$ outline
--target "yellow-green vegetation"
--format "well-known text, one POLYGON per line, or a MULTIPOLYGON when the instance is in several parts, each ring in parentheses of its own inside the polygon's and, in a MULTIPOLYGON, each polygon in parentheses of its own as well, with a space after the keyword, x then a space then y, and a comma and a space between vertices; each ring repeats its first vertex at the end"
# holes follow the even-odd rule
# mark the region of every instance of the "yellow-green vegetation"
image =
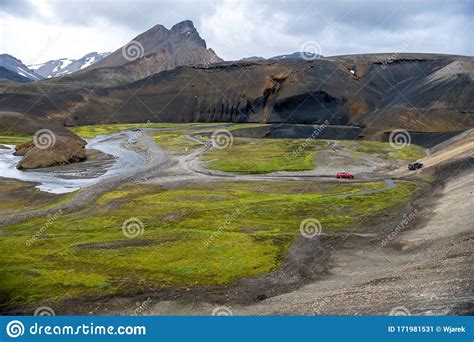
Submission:
POLYGON ((423 157, 424 153, 423 149, 419 146, 411 144, 411 145, 398 149, 393 148, 389 143, 372 141, 357 141, 355 142, 349 143, 349 146, 355 146, 355 150, 359 152, 371 154, 375 154, 381 158, 390 159, 415 160, 423 157))
POLYGON ((222 123, 186 123, 182 124, 172 123, 139 123, 135 124, 114 124, 94 125, 73 127, 69 128, 73 132, 81 137, 86 138, 93 138, 99 135, 107 134, 111 134, 126 130, 135 129, 137 130, 149 128, 168 128, 170 129, 182 127, 192 127, 209 126, 222 125, 222 123))
POLYGON ((419 186, 417 183, 400 181, 396 188, 366 195, 357 195, 359 191, 383 187, 385 183, 336 183, 286 182, 272 183, 248 182, 193 184, 171 189, 149 186, 125 186, 104 195, 82 212, 61 216, 47 225, 47 218, 40 218, 1 228, 5 233, 0 236, 0 270, 2 277, 0 288, 0 301, 1 305, 35 303, 41 300, 59 300, 78 296, 115 294, 125 295, 158 288, 187 286, 231 284, 244 277, 265 273, 277 269, 286 255, 289 245, 299 234, 300 221, 307 218, 319 219, 326 233, 342 228, 355 228, 369 216, 400 206, 408 200, 419 186), (143 232, 134 238, 126 238, 123 233, 124 221, 143 222, 143 232), (335 196, 350 193, 354 196, 335 196))
POLYGON ((239 124, 232 124, 232 126, 228 127, 227 130, 232 131, 232 130, 241 129, 256 128, 261 127, 270 126, 270 124, 252 123, 241 123, 239 124))
POLYGON ((8 179, 0 179, 0 217, 41 209, 46 209, 59 204, 69 199, 73 194, 63 195, 57 195, 43 192, 35 188, 33 183, 19 181, 8 179))
MULTIPOLYGON (((156 131, 149 133, 153 138, 163 149, 177 153, 186 153, 195 148, 203 145, 186 137, 190 134, 201 131, 210 134, 213 130, 212 128, 208 129, 204 128, 202 124, 199 125, 195 125, 188 128, 184 127, 180 129, 156 131)), ((225 129, 229 131, 242 128, 251 128, 265 126, 267 124, 226 124, 225 129)), ((203 140, 209 140, 209 134, 198 137, 203 140)))
MULTIPOLYGON (((116 133, 121 131, 134 129, 138 130, 148 128, 159 128, 164 130, 148 132, 162 148, 177 153, 185 153, 196 147, 202 145, 187 138, 186 135, 201 130, 208 132, 212 132, 212 128, 206 130, 206 127, 221 126, 225 125, 225 129, 230 131, 242 128, 252 128, 266 126, 269 124, 264 124, 250 123, 246 124, 216 123, 144 123, 140 124, 116 124, 98 125, 71 127, 71 131, 84 138, 93 138, 99 135, 116 133)), ((208 137, 202 137, 205 141, 208 137)))
POLYGON ((211 169, 215 169, 228 172, 247 173, 267 173, 277 171, 295 171, 310 170, 316 167, 315 155, 320 151, 328 146, 328 142, 321 140, 313 140, 309 142, 303 139, 255 139, 235 138, 232 145, 224 149, 215 149, 205 154, 202 159, 207 162, 206 166, 211 169))
POLYGON ((388 143, 369 141, 341 141, 294 139, 253 139, 235 138, 232 145, 224 149, 215 149, 205 154, 202 159, 207 162, 206 167, 220 171, 240 173, 266 173, 278 171, 301 171, 314 169, 317 165, 317 156, 322 150, 331 153, 342 153, 353 155, 355 160, 364 158, 367 153, 380 158, 406 161, 419 159, 425 155, 422 147, 411 145, 401 149, 395 149, 388 143), (338 145, 341 149, 336 152, 330 150, 332 144, 338 145))
POLYGON ((171 130, 169 131, 163 131, 151 132, 150 134, 155 141, 160 145, 160 147, 166 150, 178 153, 185 153, 196 147, 202 146, 203 145, 186 137, 195 130, 171 130))
POLYGON ((31 140, 33 137, 29 135, 16 133, 12 132, 0 132, 0 146, 1 144, 10 145, 20 145, 31 140))

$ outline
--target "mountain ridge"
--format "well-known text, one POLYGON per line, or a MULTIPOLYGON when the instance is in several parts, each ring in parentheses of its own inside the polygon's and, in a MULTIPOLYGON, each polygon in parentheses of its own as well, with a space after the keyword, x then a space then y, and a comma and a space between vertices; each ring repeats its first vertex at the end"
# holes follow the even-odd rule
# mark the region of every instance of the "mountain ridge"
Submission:
POLYGON ((26 109, 37 102, 34 114, 67 126, 106 123, 110 120, 115 123, 166 122, 253 122, 268 123, 321 124, 327 122, 331 125, 358 126, 364 129, 365 134, 382 133, 391 129, 403 129, 422 132, 452 132, 474 127, 474 57, 428 54, 398 54, 396 58, 391 58, 392 54, 373 54, 323 58, 308 61, 302 60, 278 60, 251 62, 224 62, 206 66, 201 65, 183 66, 168 70, 122 85, 71 87, 67 84, 56 83, 49 88, 49 96, 59 107, 69 109, 62 112, 46 98, 39 98, 32 86, 24 85, 0 95, 0 110, 11 111, 26 109))
POLYGON ((134 81, 161 71, 173 69, 179 66, 197 64, 206 65, 224 61, 213 50, 207 47, 205 40, 201 38, 192 21, 186 20, 173 25, 169 30, 160 23, 137 36, 128 43, 100 61, 80 71, 79 73, 92 75, 91 79, 112 81, 114 75, 110 73, 116 72, 120 84, 126 81, 134 81))
POLYGON ((43 79, 43 77, 31 70, 24 64, 23 64, 21 60, 11 55, 7 54, 0 54, 0 67, 2 67, 6 70, 10 71, 10 73, 4 72, 2 73, 3 77, 10 80, 22 82, 29 82, 25 79, 32 81, 37 81, 43 79), (21 77, 15 77, 12 73, 13 73, 21 77))
POLYGON ((108 56, 110 52, 101 53, 95 52, 91 52, 78 59, 62 58, 54 60, 50 60, 44 63, 28 65, 29 69, 34 71, 38 74, 45 78, 50 78, 62 76, 66 75, 71 74, 87 67, 99 61, 108 56))

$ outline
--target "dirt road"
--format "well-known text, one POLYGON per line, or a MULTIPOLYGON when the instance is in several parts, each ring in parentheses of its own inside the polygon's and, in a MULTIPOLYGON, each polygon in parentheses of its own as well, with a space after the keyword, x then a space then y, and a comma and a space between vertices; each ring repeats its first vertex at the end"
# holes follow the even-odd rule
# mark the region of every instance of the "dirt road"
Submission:
MULTIPOLYGON (((234 315, 388 315, 393 309, 402 314, 425 315, 474 314, 474 269, 472 263, 474 248, 474 235, 472 224, 474 174, 470 168, 448 181, 436 185, 414 204, 404 209, 408 222, 396 235, 391 234, 395 227, 381 223, 359 228, 356 232, 346 232, 350 238, 340 237, 332 242, 330 257, 324 253, 313 253, 313 260, 307 260, 307 266, 318 272, 324 263, 329 265, 329 272, 320 279, 298 289, 248 305, 226 302, 152 301, 145 314, 156 315, 209 315, 215 307, 224 305, 230 309, 234 315)), ((119 310, 119 314, 129 314, 131 310, 119 310)), ((301 248, 301 244, 297 241, 292 248, 301 248)), ((287 267, 284 272, 292 273, 287 267)), ((324 241, 314 241, 316 245, 324 241)))
MULTIPOLYGON (((234 314, 251 315, 328 315, 389 314, 392 309, 401 308, 411 314, 473 314, 474 301, 473 288, 474 270, 472 264, 474 234, 472 224, 474 178, 471 149, 473 145, 462 143, 463 147, 453 145, 434 151, 427 161, 430 166, 414 174, 400 169, 400 173, 394 172, 393 177, 419 176, 427 170, 433 172, 434 184, 415 202, 381 219, 366 222, 364 226, 343 230, 333 235, 323 235, 310 240, 302 238, 296 240, 290 248, 288 257, 281 269, 273 273, 243 280, 240 285, 232 289, 217 289, 212 303, 206 301, 206 296, 195 292, 195 299, 184 302, 164 300, 159 296, 153 297, 143 313, 155 315, 177 315, 210 314, 216 306, 228 306, 234 314), (453 158, 462 160, 463 166, 448 164, 453 158)), ((243 181, 279 181, 284 180, 341 182, 333 178, 295 173, 275 173, 264 175, 234 175, 205 169, 200 162, 200 157, 212 148, 206 141, 200 141, 204 145, 186 156, 176 156, 163 151, 148 135, 142 134, 134 148, 146 156, 147 163, 137 171, 82 190, 70 201, 58 207, 39 212, 20 215, 10 220, 0 221, 0 225, 60 210, 75 211, 90 203, 95 197, 124 183, 180 184, 184 182, 243 181)), ((137 298, 123 298, 114 303, 105 303, 97 313, 110 314, 133 314, 137 298)), ((370 192, 384 191, 396 185, 391 178, 380 176, 370 180, 384 180, 387 186, 370 192)))
MULTIPOLYGON (((154 301, 146 313, 154 315, 209 315, 216 306, 225 305, 236 315, 386 315, 391 313, 421 315, 474 314, 474 269, 472 262, 474 247, 474 233, 472 225, 474 178, 473 147, 471 142, 465 139, 458 144, 446 144, 442 149, 435 149, 424 161, 428 167, 416 173, 399 170, 399 176, 413 175, 418 176, 424 172, 428 173, 436 180, 416 201, 385 222, 372 222, 354 231, 348 231, 333 239, 322 237, 315 241, 303 259, 307 272, 314 272, 324 276, 306 285, 277 296, 261 295, 257 303, 246 305, 231 302, 206 302, 154 301), (321 252, 321 247, 330 248, 330 253, 321 252)), ((296 272, 292 272, 301 265, 292 261, 282 267, 280 272, 264 279, 270 287, 284 275, 290 282, 296 272)), ((195 164, 199 155, 205 152, 207 146, 186 161, 189 171, 202 174, 202 169, 195 164)), ((305 250, 309 245, 300 239, 294 243, 290 250, 305 250)), ((130 310, 119 310, 119 314, 129 314, 130 310)), ((267 289, 262 288, 262 294, 269 293, 267 289)), ((204 176, 210 176, 206 170, 204 176)))

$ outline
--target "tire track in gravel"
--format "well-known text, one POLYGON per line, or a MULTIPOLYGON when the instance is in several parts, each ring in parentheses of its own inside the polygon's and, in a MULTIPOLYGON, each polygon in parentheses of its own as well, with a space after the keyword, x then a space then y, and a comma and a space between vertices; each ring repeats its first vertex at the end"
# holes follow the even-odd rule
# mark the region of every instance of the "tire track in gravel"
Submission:
POLYGON ((381 188, 369 190, 362 190, 358 192, 350 194, 341 194, 337 196, 349 196, 370 194, 392 189, 397 186, 393 179, 381 177, 372 177, 368 179, 350 180, 335 180, 333 176, 318 176, 303 174, 300 172, 290 172, 283 174, 276 172, 264 175, 257 174, 253 175, 242 175, 207 169, 203 167, 200 158, 206 153, 213 149, 211 141, 203 140, 197 136, 210 133, 208 132, 195 132, 187 135, 188 139, 203 145, 203 146, 185 157, 179 161, 179 167, 187 172, 201 177, 227 180, 231 179, 234 181, 280 181, 284 180, 297 181, 314 181, 340 183, 356 183, 367 182, 384 181, 386 185, 381 188))

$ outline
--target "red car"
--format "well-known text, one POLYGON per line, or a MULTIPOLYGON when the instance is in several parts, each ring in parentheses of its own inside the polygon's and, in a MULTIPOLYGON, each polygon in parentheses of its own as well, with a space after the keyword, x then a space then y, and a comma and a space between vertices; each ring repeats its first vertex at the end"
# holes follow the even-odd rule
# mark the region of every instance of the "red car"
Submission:
POLYGON ((353 179, 355 177, 351 174, 346 172, 341 172, 336 174, 336 178, 340 179, 341 178, 353 179))

